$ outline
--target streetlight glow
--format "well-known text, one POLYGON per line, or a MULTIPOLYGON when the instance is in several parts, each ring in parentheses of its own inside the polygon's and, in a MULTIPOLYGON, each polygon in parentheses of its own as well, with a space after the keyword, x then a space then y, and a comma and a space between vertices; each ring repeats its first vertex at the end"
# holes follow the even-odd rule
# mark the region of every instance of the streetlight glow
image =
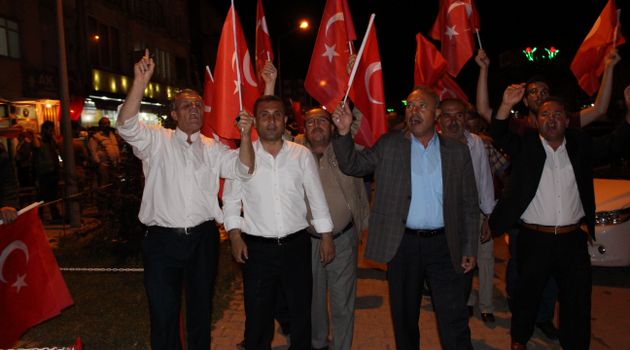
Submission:
POLYGON ((301 30, 308 30, 310 26, 310 24, 307 19, 302 19, 299 24, 300 31, 301 30))

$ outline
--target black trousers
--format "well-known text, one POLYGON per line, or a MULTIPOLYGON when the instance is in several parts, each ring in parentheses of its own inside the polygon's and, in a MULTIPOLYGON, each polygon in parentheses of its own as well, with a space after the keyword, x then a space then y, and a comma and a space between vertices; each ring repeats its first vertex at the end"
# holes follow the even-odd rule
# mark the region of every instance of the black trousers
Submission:
POLYGON ((208 350, 210 346, 211 305, 218 260, 219 233, 214 221, 208 221, 196 227, 192 234, 178 234, 154 227, 149 227, 143 242, 144 282, 149 304, 151 324, 151 341, 152 349, 177 350, 181 349, 180 328, 180 309, 183 289, 185 289, 187 338, 188 349, 208 350))
POLYGON ((468 314, 466 305, 472 273, 464 274, 456 272, 453 267, 445 235, 426 238, 404 234, 399 248, 393 259, 389 262, 387 274, 390 296, 390 304, 396 344, 396 350, 417 350, 420 346, 420 337, 419 320, 423 287, 425 279, 430 283, 432 295, 432 301, 437 320, 442 348, 448 350, 462 349, 467 350, 472 349, 470 330, 468 324, 468 314))
POLYGON ((246 321, 245 326, 245 349, 250 350, 270 350, 274 332, 274 307, 279 287, 284 293, 288 310, 288 319, 290 326, 291 345, 289 349, 302 350, 311 348, 311 312, 312 279, 311 262, 311 241, 307 232, 303 230, 293 234, 298 236, 286 243, 279 246, 271 240, 267 241, 253 240, 247 235, 243 236, 248 248, 248 259, 242 267, 244 290, 244 297, 246 321))
POLYGON ((545 286, 550 277, 555 278, 559 289, 560 319, 560 343, 564 349, 588 349, 590 344, 591 289, 592 291, 590 258, 587 247, 587 234, 580 230, 570 233, 556 235, 534 231, 521 227, 518 239, 518 264, 519 282, 515 300, 511 326, 511 339, 525 345, 533 333, 538 309, 545 286))

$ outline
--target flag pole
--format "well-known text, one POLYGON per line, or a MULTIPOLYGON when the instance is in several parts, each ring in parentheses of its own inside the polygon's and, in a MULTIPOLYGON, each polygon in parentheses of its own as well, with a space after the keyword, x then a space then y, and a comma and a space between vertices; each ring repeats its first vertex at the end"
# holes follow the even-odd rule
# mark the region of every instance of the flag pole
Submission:
POLYGON ((239 101, 239 111, 243 110, 241 87, 240 65, 239 60, 236 33, 235 11, 234 0, 231 0, 232 14, 233 37, 234 45, 234 53, 236 62, 237 78, 237 86, 239 101))
POLYGON ((207 72, 208 73, 211 80, 212 81, 214 82, 214 79, 210 69, 209 66, 206 65, 205 67, 207 72))
POLYGON ((614 32, 612 49, 614 50, 616 46, 616 43, 618 34, 620 18, 621 9, 618 9, 616 12, 616 22, 614 32))
POLYGON ((357 54, 351 73, 348 83, 346 92, 342 102, 342 106, 345 106, 349 93, 351 87, 358 68, 359 63, 364 50, 371 28, 372 28, 375 15, 373 12, 370 17, 368 25, 360 48, 357 54))
POLYGON ((475 28, 475 30, 479 46, 480 49, 483 49, 480 37, 479 30, 478 28, 475 28))

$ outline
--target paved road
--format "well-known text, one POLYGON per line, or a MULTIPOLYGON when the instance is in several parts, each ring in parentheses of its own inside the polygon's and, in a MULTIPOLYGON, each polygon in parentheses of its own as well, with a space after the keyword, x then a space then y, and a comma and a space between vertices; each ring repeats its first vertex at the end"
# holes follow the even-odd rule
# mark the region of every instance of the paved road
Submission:
MULTIPOLYGON (((592 341, 591 346, 592 350, 606 349, 621 350, 630 349, 630 288, 630 268, 594 268, 593 275, 592 341)), ((394 349, 393 331, 389 311, 388 292, 384 271, 362 268, 359 272, 357 295, 353 349, 364 350, 381 350, 394 349)), ((491 327, 486 326, 479 318, 479 310, 475 310, 475 315, 470 321, 474 349, 478 350, 509 349, 510 339, 509 335, 510 315, 505 298, 504 272, 508 255, 505 242, 499 238, 495 243, 496 266, 495 271, 495 293, 496 323, 491 327)), ((235 345, 242 340, 244 325, 244 316, 242 294, 242 287, 238 286, 229 309, 225 311, 223 318, 217 323, 212 333, 214 350, 231 350, 236 349, 235 345)), ((423 297, 421 317, 421 349, 440 349, 435 319, 429 297, 423 297)), ((529 350, 550 349, 561 349, 557 341, 549 341, 537 330, 528 345, 529 350)), ((273 343, 273 350, 287 350, 287 340, 276 331, 273 343)))

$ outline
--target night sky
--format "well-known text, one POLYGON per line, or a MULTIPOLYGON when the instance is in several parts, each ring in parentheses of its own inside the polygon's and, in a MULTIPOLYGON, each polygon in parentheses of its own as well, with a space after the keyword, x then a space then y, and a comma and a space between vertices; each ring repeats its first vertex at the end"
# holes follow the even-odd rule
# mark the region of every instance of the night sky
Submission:
MULTIPOLYGON (((606 4, 607 0, 567 1, 563 0, 497 1, 479 0, 475 2, 480 18, 480 33, 483 45, 491 60, 490 85, 491 102, 497 103, 507 83, 522 81, 537 73, 545 74, 552 84, 552 93, 576 100, 575 104, 586 102, 589 98, 578 88, 569 66, 576 51, 606 4), (528 46, 541 48, 553 46, 561 50, 555 63, 524 64, 524 60, 502 67, 499 63, 501 53, 518 52, 528 46)), ((375 24, 378 36, 388 105, 396 107, 412 88, 415 50, 415 36, 419 31, 427 37, 438 11, 438 0, 395 1, 391 0, 348 0, 358 38, 354 45, 358 50, 371 12, 376 13, 375 24)), ((325 4, 325 0, 296 1, 286 0, 262 0, 273 44, 277 54, 277 41, 281 39, 282 73, 285 78, 303 79, 306 74, 321 17, 325 4), (301 17, 308 17, 313 26, 310 33, 290 32, 301 17)), ((236 0, 235 5, 250 44, 250 50, 254 50, 256 0, 236 0)), ((618 48, 623 60, 616 66, 614 99, 622 96, 622 88, 630 83, 630 45, 626 44, 618 48)), ((473 101, 478 71, 476 63, 471 59, 455 79, 473 101)), ((630 1, 617 1, 617 8, 622 9, 622 32, 630 40, 630 1)), ((221 13, 227 13, 229 0, 224 5, 212 0, 213 6, 221 13)))

